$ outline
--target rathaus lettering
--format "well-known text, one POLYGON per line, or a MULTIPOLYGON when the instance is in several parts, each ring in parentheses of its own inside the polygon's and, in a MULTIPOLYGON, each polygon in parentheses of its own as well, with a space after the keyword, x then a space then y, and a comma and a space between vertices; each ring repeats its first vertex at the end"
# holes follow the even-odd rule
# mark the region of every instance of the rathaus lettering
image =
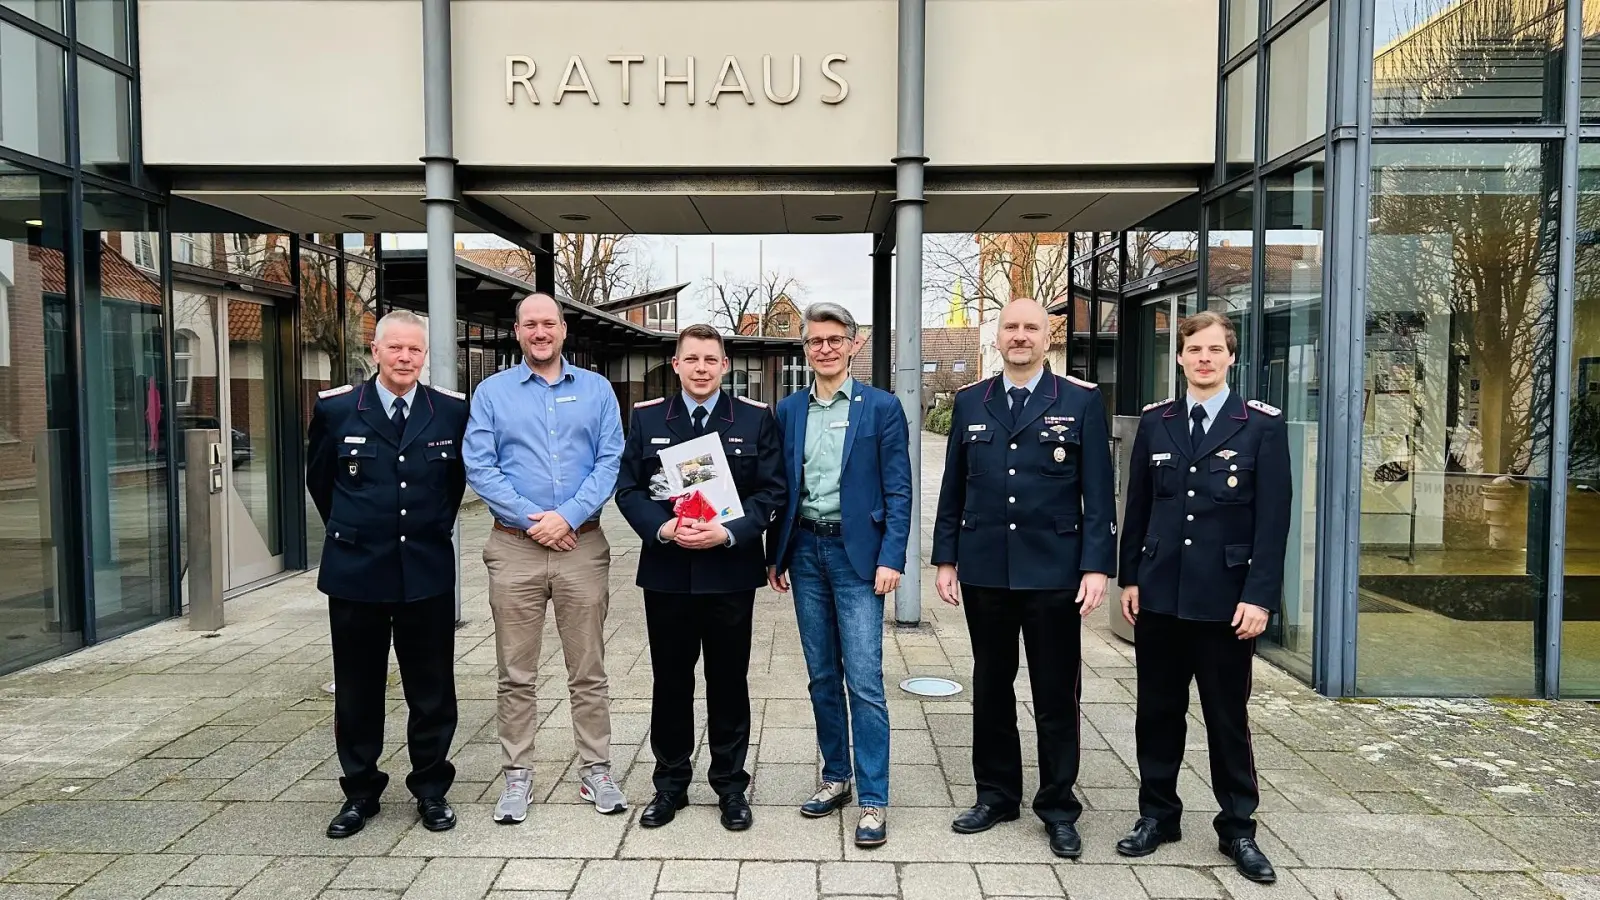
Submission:
MULTIPOLYGON (((666 105, 670 88, 692 106, 697 102, 696 57, 688 56, 680 69, 665 56, 656 56, 656 103, 666 105)), ((802 94, 802 56, 796 53, 791 58, 788 73, 774 73, 773 56, 762 56, 760 86, 767 101, 779 105, 788 105, 802 94)), ((537 106, 542 101, 535 83, 539 70, 533 57, 508 54, 505 59, 505 101, 514 106, 521 95, 537 106)), ((738 95, 747 104, 757 104, 757 96, 737 57, 730 55, 725 57, 704 99, 707 104, 716 106, 725 94, 738 95)), ((591 104, 600 105, 601 97, 582 58, 575 55, 569 58, 560 81, 554 88, 552 102, 559 106, 568 93, 584 93, 591 104)), ((836 68, 848 60, 845 54, 836 53, 824 56, 817 71, 827 83, 819 99, 826 104, 840 104, 849 95, 849 84, 836 68)), ((646 64, 644 55, 611 55, 605 59, 613 67, 618 96, 624 105, 631 104, 633 66, 646 64)))

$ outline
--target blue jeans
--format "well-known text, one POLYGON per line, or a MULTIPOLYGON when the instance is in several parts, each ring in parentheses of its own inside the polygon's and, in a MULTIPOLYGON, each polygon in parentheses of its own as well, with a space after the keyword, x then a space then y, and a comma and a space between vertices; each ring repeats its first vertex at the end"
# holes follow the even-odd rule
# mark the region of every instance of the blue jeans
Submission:
POLYGON ((883 597, 874 593, 874 583, 860 579, 848 561, 842 539, 798 530, 790 575, 801 640, 810 678, 809 685, 825 781, 842 782, 851 778, 850 738, 853 734, 857 796, 861 807, 887 807, 890 728, 882 672, 883 597), (845 713, 847 690, 849 717, 845 713))

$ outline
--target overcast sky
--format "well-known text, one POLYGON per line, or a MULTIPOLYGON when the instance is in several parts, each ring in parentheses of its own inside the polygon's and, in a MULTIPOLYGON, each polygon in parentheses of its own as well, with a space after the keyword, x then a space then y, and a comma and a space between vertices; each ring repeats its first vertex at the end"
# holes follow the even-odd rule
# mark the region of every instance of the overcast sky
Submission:
MULTIPOLYGON (((635 236, 635 251, 643 254, 654 273, 653 284, 660 287, 687 281, 691 285, 681 294, 680 325, 709 320, 709 312, 703 296, 705 283, 713 274, 732 282, 756 281, 764 270, 795 278, 802 287, 791 295, 802 309, 809 302, 828 300, 845 304, 863 325, 871 322, 872 235, 860 234, 824 235, 779 235, 755 236, 635 236)), ((494 235, 461 235, 457 238, 468 247, 509 246, 494 235)), ((403 234, 397 236, 400 247, 419 248, 426 246, 425 234, 403 234)))

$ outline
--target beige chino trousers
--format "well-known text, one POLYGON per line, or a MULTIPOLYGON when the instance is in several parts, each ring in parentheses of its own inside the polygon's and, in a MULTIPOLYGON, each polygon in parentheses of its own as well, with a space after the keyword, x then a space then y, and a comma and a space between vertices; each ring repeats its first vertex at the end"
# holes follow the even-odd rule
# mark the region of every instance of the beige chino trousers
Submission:
POLYGON ((490 578, 490 606, 495 625, 495 642, 498 664, 497 717, 505 771, 534 768, 534 743, 537 726, 537 681, 547 604, 553 606, 567 671, 573 733, 583 776, 593 767, 611 765, 608 680, 604 665, 604 626, 608 611, 610 546, 602 528, 577 536, 577 547, 570 551, 552 551, 532 540, 492 529, 482 555, 490 578))

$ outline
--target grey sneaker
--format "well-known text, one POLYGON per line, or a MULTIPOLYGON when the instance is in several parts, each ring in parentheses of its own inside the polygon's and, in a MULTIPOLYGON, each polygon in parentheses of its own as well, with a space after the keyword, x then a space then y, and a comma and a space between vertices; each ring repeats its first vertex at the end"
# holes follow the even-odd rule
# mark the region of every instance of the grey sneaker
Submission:
POLYGON ((531 788, 531 773, 524 769, 506 771, 505 776, 506 784, 494 812, 494 820, 501 824, 514 824, 523 822, 526 818, 531 788))
POLYGON ((608 766, 594 766, 588 775, 583 777, 580 789, 580 798, 594 804, 597 812, 608 815, 624 811, 628 808, 626 798, 612 779, 608 766))

